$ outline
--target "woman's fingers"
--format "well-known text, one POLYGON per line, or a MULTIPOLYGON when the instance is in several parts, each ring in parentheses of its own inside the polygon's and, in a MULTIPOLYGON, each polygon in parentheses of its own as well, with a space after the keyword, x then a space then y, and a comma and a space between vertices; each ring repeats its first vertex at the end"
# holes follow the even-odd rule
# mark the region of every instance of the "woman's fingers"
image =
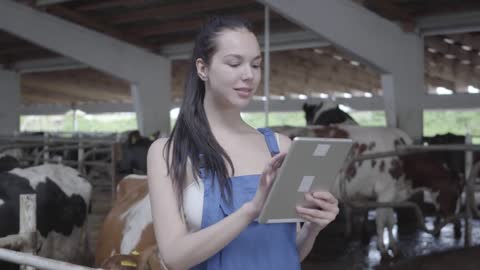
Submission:
POLYGON ((314 198, 324 200, 334 204, 338 204, 338 200, 329 192, 323 191, 319 191, 312 193, 312 194, 314 198))
POLYGON ((310 216, 314 218, 324 219, 331 220, 335 219, 336 215, 334 212, 321 210, 317 209, 308 208, 302 207, 297 207, 297 213, 300 215, 306 215, 310 216))
POLYGON ((306 221, 307 221, 320 226, 320 228, 323 228, 327 226, 327 225, 332 221, 328 219, 316 218, 309 215, 301 214, 300 213, 299 217, 306 221))
POLYGON ((269 163, 270 163, 272 168, 274 168, 278 169, 282 164, 285 158, 286 154, 287 153, 279 153, 273 157, 269 163))
POLYGON ((283 162, 286 155, 286 153, 282 153, 275 155, 267 164, 263 171, 262 176, 266 182, 270 182, 271 181, 275 178, 277 170, 280 168, 283 162))
POLYGON ((338 214, 339 208, 338 210, 338 205, 337 203, 333 203, 322 198, 323 199, 320 199, 317 197, 312 196, 312 194, 308 193, 305 196, 306 200, 309 202, 313 203, 315 207, 314 208, 320 209, 326 211, 334 213, 335 215, 338 214))

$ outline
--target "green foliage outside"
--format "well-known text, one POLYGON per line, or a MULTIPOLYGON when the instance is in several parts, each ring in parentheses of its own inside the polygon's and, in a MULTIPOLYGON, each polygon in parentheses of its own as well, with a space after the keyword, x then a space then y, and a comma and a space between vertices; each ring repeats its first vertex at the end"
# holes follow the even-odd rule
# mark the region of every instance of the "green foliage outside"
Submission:
MULTIPOLYGON (((77 131, 86 132, 121 132, 127 130, 132 130, 137 129, 137 126, 135 113, 110 113, 91 115, 80 112, 81 113, 77 113, 77 131)), ((55 115, 21 116, 20 123, 20 127, 21 131, 39 131, 62 132, 73 132, 74 130, 73 112, 71 111, 63 115, 55 115)))
MULTIPOLYGON (((462 111, 445 110, 441 111, 424 111, 424 132, 425 136, 432 136, 436 134, 441 134, 449 132, 462 135, 470 132, 474 138, 474 143, 480 143, 480 110, 462 111)), ((135 129, 137 128, 135 113, 119 113, 91 115, 80 112, 77 115, 77 130, 84 132, 118 132, 135 129)), ((71 111, 63 115, 39 116, 21 116, 21 131, 41 131, 64 132, 74 132, 73 115, 71 111)), ((291 125, 292 126, 305 126, 304 112, 274 112, 269 114, 269 126, 291 125)), ((386 126, 385 114, 381 111, 365 112, 350 112, 350 114, 360 125, 369 126, 386 126)), ((242 113, 242 117, 246 122, 255 127, 265 127, 265 113, 242 113)), ((176 118, 172 118, 172 127, 176 118)))

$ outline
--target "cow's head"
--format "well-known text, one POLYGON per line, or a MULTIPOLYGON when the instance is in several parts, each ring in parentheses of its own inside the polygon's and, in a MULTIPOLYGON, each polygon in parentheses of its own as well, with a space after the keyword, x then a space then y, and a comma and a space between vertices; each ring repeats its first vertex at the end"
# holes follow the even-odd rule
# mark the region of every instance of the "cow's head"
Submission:
POLYGON ((464 187, 465 182, 463 177, 459 175, 455 172, 447 168, 445 168, 448 172, 445 183, 440 187, 438 195, 436 199, 436 203, 438 207, 441 217, 448 217, 454 215, 456 211, 458 202, 464 187))
POLYGON ((121 174, 146 174, 146 158, 148 150, 153 141, 150 137, 143 137, 139 131, 131 131, 127 137, 127 141, 122 144, 122 150, 121 159, 118 163, 118 172, 121 174))
POLYGON ((422 141, 428 143, 429 145, 448 144, 464 144, 465 142, 465 136, 461 135, 457 135, 452 133, 448 133, 444 134, 438 134, 432 137, 422 137, 422 141))
POLYGON ((305 114, 307 125, 320 125, 343 124, 357 124, 353 118, 345 112, 340 109, 337 103, 332 100, 325 100, 316 105, 312 105, 305 103, 303 107, 305 114))
POLYGON ((0 172, 6 172, 12 170, 12 169, 20 167, 20 164, 18 160, 14 157, 10 155, 4 155, 0 154, 0 172))
MULTIPOLYGON (((462 179, 465 175, 465 153, 460 151, 436 151, 436 157, 444 163, 447 167, 456 172, 462 179)), ((422 137, 422 143, 428 143, 428 145, 436 145, 459 144, 465 144, 465 136, 449 133, 444 134, 438 134, 432 137, 422 137)))

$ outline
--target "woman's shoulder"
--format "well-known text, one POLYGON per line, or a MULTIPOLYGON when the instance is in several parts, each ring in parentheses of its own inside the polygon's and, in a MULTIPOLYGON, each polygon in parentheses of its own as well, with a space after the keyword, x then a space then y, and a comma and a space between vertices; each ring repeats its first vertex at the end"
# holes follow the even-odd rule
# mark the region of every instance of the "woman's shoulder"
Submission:
POLYGON ((156 152, 160 150, 160 151, 164 151, 163 150, 168 140, 168 138, 158 138, 152 143, 149 149, 149 151, 154 151, 156 152))
POLYGON ((152 158, 157 160, 164 161, 164 150, 168 140, 168 138, 158 138, 153 142, 149 148, 147 155, 148 160, 149 159, 153 159, 152 158))

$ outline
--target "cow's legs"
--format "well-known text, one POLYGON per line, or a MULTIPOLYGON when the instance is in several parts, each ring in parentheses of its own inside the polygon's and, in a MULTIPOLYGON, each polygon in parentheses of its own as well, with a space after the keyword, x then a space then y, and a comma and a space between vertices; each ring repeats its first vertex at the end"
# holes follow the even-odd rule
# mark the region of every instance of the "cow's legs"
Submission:
POLYGON ((392 211, 392 218, 393 219, 389 220, 389 224, 387 226, 388 233, 389 239, 389 248, 392 252, 394 257, 397 257, 399 254, 400 256, 399 251, 397 243, 397 239, 395 238, 393 234, 394 221, 393 212, 393 208, 392 211))
POLYGON ((393 209, 389 208, 378 208, 377 211, 376 221, 377 237, 377 248, 381 254, 382 260, 388 259, 390 257, 388 253, 388 249, 385 245, 384 240, 384 231, 386 227, 389 231, 388 233, 389 235, 389 248, 392 244, 392 242, 395 242, 394 246, 396 249, 396 244, 393 234, 392 230, 394 221, 394 216, 393 209))
MULTIPOLYGON (((377 246, 381 254, 383 260, 390 258, 388 250, 385 246, 384 239, 384 229, 387 228, 389 237, 389 247, 391 248, 394 255, 398 255, 398 248, 397 250, 396 240, 393 236, 393 228, 395 221, 394 210, 391 208, 377 208, 377 215, 376 219, 377 231, 377 246)), ((385 181, 377 182, 377 184, 380 183, 375 189, 377 196, 377 201, 381 203, 391 202, 395 201, 396 191, 395 183, 386 179, 385 181)))
POLYGON ((362 228, 362 236, 361 234, 362 243, 366 245, 370 243, 370 235, 368 227, 369 225, 369 223, 368 216, 369 212, 367 208, 363 213, 362 228))

